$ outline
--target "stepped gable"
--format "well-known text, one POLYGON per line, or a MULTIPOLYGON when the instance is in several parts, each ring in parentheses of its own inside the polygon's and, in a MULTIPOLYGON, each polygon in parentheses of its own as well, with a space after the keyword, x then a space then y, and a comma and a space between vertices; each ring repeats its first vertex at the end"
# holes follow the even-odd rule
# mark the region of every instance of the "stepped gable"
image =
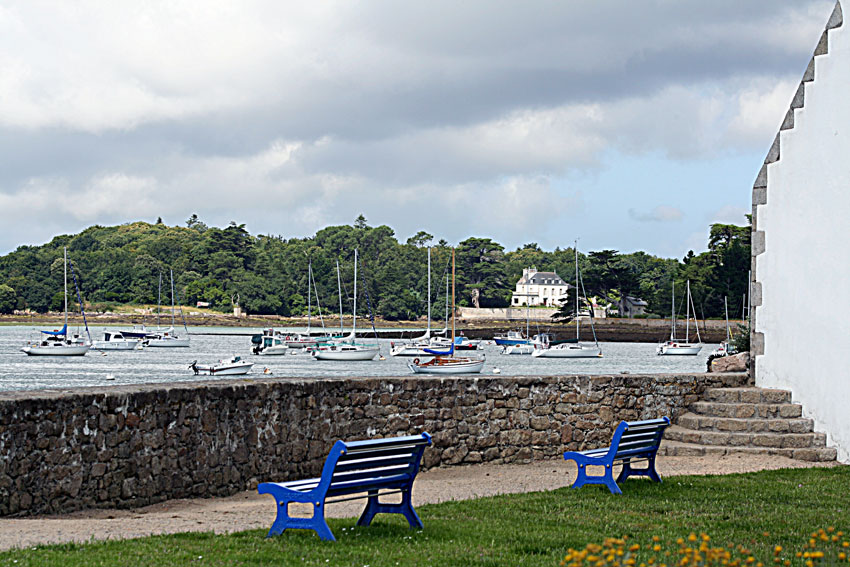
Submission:
POLYGON ((660 452, 670 456, 699 456, 741 453, 781 456, 811 462, 827 462, 837 460, 837 449, 826 446, 826 435, 814 431, 813 420, 802 417, 802 405, 792 402, 791 391, 752 387, 735 388, 714 388, 705 390, 704 399, 690 405, 687 413, 682 415, 666 430, 660 452))
POLYGON ((767 204, 768 192, 768 165, 777 162, 781 159, 781 135, 783 131, 793 129, 795 122, 795 111, 804 107, 806 84, 816 81, 816 58, 829 53, 829 31, 843 25, 843 12, 840 1, 837 0, 833 10, 795 93, 789 107, 755 181, 752 191, 752 221, 751 272, 752 276, 751 287, 751 353, 753 357, 751 367, 755 375, 756 356, 764 354, 764 333, 756 331, 757 306, 762 305, 762 282, 758 281, 756 267, 758 255, 764 253, 766 245, 765 232, 758 227, 758 206, 767 204))

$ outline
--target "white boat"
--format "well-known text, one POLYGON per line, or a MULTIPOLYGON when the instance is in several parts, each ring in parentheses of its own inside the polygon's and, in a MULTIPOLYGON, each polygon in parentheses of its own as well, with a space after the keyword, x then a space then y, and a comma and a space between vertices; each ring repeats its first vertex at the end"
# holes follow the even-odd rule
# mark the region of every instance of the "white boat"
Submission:
POLYGON ((494 336, 494 341, 496 345, 503 346, 507 346, 519 344, 529 344, 530 340, 519 331, 508 331, 506 334, 494 336))
MULTIPOLYGON (((163 331, 158 328, 157 331, 150 333, 148 341, 148 346, 157 348, 170 347, 190 347, 190 339, 188 335, 188 331, 184 319, 184 331, 185 335, 181 337, 177 335, 174 328, 175 318, 174 314, 175 304, 175 300, 173 276, 173 271, 171 271, 171 327, 163 331)), ((158 304, 160 304, 161 293, 158 292, 158 304)), ((160 277, 160 284, 159 288, 161 291, 161 274, 160 277)))
MULTIPOLYGON (((575 318, 576 324, 576 337, 575 342, 567 342, 544 347, 536 350, 531 355, 536 358, 602 358, 602 350, 596 338, 595 329, 593 321, 593 309, 589 306, 589 314, 595 345, 580 344, 580 300, 579 291, 580 283, 583 289, 583 281, 580 282, 580 278, 578 263, 577 240, 574 245, 575 251, 576 295, 575 299, 576 301, 575 318)), ((587 301, 586 294, 585 301, 587 301)))
POLYGON ((733 354, 737 354, 737 350, 732 343, 731 333, 729 323, 727 298, 724 296, 724 306, 726 322, 726 337, 725 341, 721 342, 717 348, 711 353, 711 357, 725 357, 733 354))
POLYGON ((285 355, 289 353, 289 347, 286 341, 272 329, 265 329, 261 335, 254 335, 251 340, 254 345, 252 351, 254 354, 267 356, 274 355, 285 355))
POLYGON ((686 335, 684 341, 677 340, 675 335, 676 329, 675 302, 675 284, 673 284, 671 327, 671 335, 669 340, 659 344, 656 350, 658 355, 673 356, 693 356, 699 354, 703 346, 699 334, 699 329, 695 318, 695 323, 697 338, 697 343, 689 343, 689 332, 690 310, 693 302, 690 291, 689 279, 687 282, 686 303, 686 335))
MULTIPOLYGON (((357 342, 356 335, 357 284, 357 262, 358 252, 355 248, 354 261, 354 285, 353 322, 352 331, 347 337, 333 340, 317 345, 311 353, 316 360, 337 361, 363 361, 372 360, 381 353, 378 343, 371 343, 357 342)), ((342 321, 342 310, 339 317, 342 321)), ((340 286, 340 298, 342 292, 340 286)))
POLYGON ((474 373, 480 373, 485 363, 485 358, 462 357, 454 356, 455 344, 455 307, 454 302, 455 292, 454 288, 455 280, 455 254, 453 248, 452 253, 452 339, 447 351, 429 350, 428 354, 435 356, 430 360, 422 362, 417 358, 407 365, 413 373, 428 374, 441 374, 450 375, 474 373))
MULTIPOLYGON (((64 270, 64 324, 62 330, 48 331, 40 331, 44 336, 39 340, 26 345, 21 350, 29 356, 84 356, 91 347, 91 340, 87 341, 77 334, 70 338, 68 336, 68 303, 67 272, 68 262, 66 247, 63 254, 64 270)), ((85 315, 83 310, 82 301, 78 290, 78 296, 81 311, 85 321, 85 315)), ((88 328, 86 323, 86 332, 88 328)))
POLYGON ((126 351, 143 349, 145 345, 145 340, 138 337, 125 337, 120 331, 116 332, 104 331, 104 340, 93 341, 91 349, 102 351, 111 350, 126 351))
POLYGON ((561 343, 545 349, 537 349, 532 354, 533 357, 544 358, 602 358, 602 353, 601 348, 597 345, 592 346, 575 343, 561 343))
POLYGON ((234 356, 229 359, 219 360, 217 363, 209 365, 198 365, 196 360, 189 365, 189 369, 193 370, 195 375, 204 374, 219 376, 224 375, 247 375, 254 365, 254 363, 242 359, 238 356, 234 356))

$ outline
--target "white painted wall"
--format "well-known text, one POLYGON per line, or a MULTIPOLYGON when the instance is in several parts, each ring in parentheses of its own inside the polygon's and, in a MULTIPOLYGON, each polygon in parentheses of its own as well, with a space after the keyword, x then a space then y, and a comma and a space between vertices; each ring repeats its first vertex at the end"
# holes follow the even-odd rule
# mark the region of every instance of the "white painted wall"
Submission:
POLYGON ((802 403, 807 417, 814 418, 816 430, 827 432, 829 445, 837 447, 839 461, 850 462, 850 31, 846 11, 844 25, 830 31, 828 53, 815 59, 815 81, 806 84, 804 108, 796 110, 794 128, 781 133, 780 160, 768 166, 767 203, 758 208, 756 229, 765 231, 765 252, 756 257, 755 279, 762 284, 762 304, 756 311, 756 331, 764 333, 764 355, 757 357, 755 382, 758 386, 791 389, 795 402, 802 403))

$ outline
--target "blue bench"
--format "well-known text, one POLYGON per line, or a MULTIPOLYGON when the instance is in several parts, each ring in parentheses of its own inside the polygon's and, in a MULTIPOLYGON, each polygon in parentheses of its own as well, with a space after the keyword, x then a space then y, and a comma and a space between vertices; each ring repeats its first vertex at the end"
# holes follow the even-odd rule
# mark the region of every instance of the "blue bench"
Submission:
POLYGON ((411 501, 411 492, 414 479, 418 472, 425 447, 431 444, 431 437, 427 432, 420 435, 348 442, 336 441, 325 461, 321 477, 280 483, 262 483, 258 485, 258 493, 274 495, 277 506, 277 516, 267 536, 280 534, 287 529, 313 529, 321 539, 336 541, 324 518, 324 506, 329 503, 362 498, 368 499, 365 509, 357 522, 357 526, 368 526, 377 513, 398 513, 404 515, 411 527, 423 528, 423 524, 413 508, 411 501), (313 516, 305 518, 289 516, 289 503, 305 503, 313 505, 313 516), (379 496, 399 493, 401 497, 401 503, 379 503, 379 496))
POLYGON ((578 474, 572 488, 578 488, 587 484, 604 484, 614 495, 622 493, 617 483, 624 481, 630 476, 648 476, 651 480, 662 482, 655 468, 655 459, 664 431, 671 423, 668 417, 658 419, 630 422, 622 421, 616 429, 609 447, 577 452, 564 452, 564 460, 575 460, 578 468, 578 474), (586 466, 604 466, 603 475, 587 475, 586 466), (622 463, 622 469, 616 481, 613 477, 613 465, 618 461, 622 463), (647 469, 632 469, 633 462, 647 460, 647 469))

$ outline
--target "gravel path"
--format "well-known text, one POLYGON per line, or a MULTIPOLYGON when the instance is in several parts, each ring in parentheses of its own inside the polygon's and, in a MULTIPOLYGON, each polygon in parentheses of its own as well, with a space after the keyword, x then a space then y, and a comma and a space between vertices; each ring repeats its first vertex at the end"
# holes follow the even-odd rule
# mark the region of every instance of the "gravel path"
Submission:
MULTIPOLYGON (((268 529, 274 517, 274 504, 268 495, 260 496, 254 491, 216 499, 173 500, 135 510, 91 510, 60 516, 47 516, 18 519, 0 519, 0 550, 52 543, 134 538, 157 534, 199 531, 222 533, 258 528, 268 529)), ((576 470, 574 463, 554 460, 534 462, 530 464, 484 465, 440 468, 419 473, 414 486, 414 501, 415 505, 452 500, 460 500, 505 493, 543 491, 570 485, 575 478, 576 470)), ((782 468, 812 467, 818 464, 782 458, 740 454, 718 457, 658 457, 657 467, 662 476, 697 474, 724 474, 782 468)), ((328 517, 357 517, 362 509, 363 501, 349 501, 330 506, 327 512, 328 517)))

